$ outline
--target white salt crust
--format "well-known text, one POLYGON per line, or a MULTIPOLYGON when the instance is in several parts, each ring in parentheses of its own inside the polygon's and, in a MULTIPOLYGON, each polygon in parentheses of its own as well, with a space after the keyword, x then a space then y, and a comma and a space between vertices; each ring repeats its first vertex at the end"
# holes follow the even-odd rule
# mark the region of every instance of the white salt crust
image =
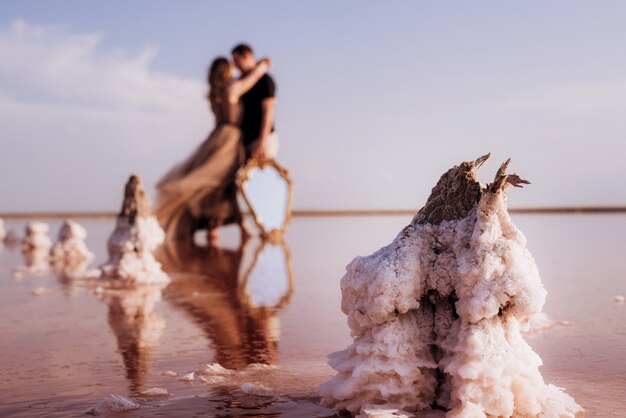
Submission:
POLYGON ((64 222, 59 231, 57 241, 50 250, 50 261, 55 264, 66 265, 75 264, 91 260, 94 256, 88 249, 84 241, 87 235, 85 228, 75 222, 69 220, 64 222))
POLYGON ((165 234, 154 216, 136 218, 133 225, 124 217, 118 217, 116 227, 108 241, 109 260, 100 266, 97 276, 102 279, 109 279, 123 282, 129 284, 144 284, 167 283, 170 279, 163 271, 160 263, 154 258, 153 251, 164 242, 165 234))
POLYGON ((103 399, 102 401, 88 409, 85 413, 88 415, 98 416, 99 415, 108 415, 112 413, 120 413, 140 408, 141 405, 137 402, 131 399, 118 395, 111 394, 103 399))
POLYGON ((21 245, 24 252, 36 250, 49 250, 52 245, 51 241, 47 234, 49 230, 49 226, 47 224, 40 222, 29 222, 25 228, 25 235, 22 241, 21 245))
POLYGON ((339 373, 320 386, 323 405, 368 416, 372 405, 383 405, 391 410, 410 411, 426 410, 435 404, 447 410, 446 418, 527 417, 573 417, 583 409, 560 388, 545 383, 538 369, 543 362, 522 337, 522 331, 528 329, 531 318, 542 310, 546 296, 535 262, 526 247, 526 239, 511 221, 506 208, 505 193, 485 191, 478 202, 464 219, 441 222, 437 225, 413 223, 404 229, 391 244, 366 257, 357 257, 347 267, 347 271, 341 282, 342 310, 347 316, 353 342, 347 349, 329 355, 329 364, 339 373))

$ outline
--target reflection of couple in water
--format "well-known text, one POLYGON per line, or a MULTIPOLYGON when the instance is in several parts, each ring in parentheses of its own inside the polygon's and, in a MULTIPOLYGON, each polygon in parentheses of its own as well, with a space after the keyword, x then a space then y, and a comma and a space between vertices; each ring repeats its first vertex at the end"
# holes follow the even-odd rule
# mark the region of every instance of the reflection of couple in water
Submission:
POLYGON ((218 239, 216 228, 235 223, 240 226, 243 240, 250 235, 237 203, 237 189, 235 184, 237 172, 249 158, 275 158, 278 143, 273 124, 275 104, 275 84, 267 72, 271 66, 271 59, 265 58, 257 61, 251 48, 243 43, 232 49, 233 64, 223 57, 216 58, 211 65, 208 76, 209 92, 207 96, 215 119, 215 128, 208 137, 187 160, 177 165, 166 174, 157 185, 156 214, 169 239, 190 239, 196 230, 207 228, 209 241, 213 243, 218 239), (234 65, 242 75, 238 78, 234 78, 234 65))
MULTIPOLYGON (((228 369, 240 369, 251 363, 276 364, 280 329, 278 313, 289 302, 293 289, 290 282, 280 303, 275 306, 256 305, 247 294, 245 287, 246 279, 250 273, 244 260, 244 255, 255 249, 249 246, 256 240, 247 240, 237 250, 217 247, 200 248, 190 241, 179 240, 171 245, 160 249, 159 257, 164 269, 172 275, 172 281, 164 291, 164 297, 173 306, 185 312, 186 316, 202 328, 215 352, 214 362, 228 369)), ((254 269, 261 256, 257 252, 250 268, 254 269)), ((290 264, 274 267, 290 272, 290 264)))

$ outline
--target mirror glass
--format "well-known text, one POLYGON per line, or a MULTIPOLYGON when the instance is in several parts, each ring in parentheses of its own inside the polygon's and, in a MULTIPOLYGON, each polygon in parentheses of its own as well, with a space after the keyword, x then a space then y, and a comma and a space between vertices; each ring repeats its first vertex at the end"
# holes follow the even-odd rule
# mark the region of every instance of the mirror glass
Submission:
POLYGON ((241 194, 251 213, 262 235, 267 235, 273 231, 283 232, 289 220, 291 192, 290 181, 286 172, 273 161, 260 163, 252 159, 243 171, 240 187, 241 194))

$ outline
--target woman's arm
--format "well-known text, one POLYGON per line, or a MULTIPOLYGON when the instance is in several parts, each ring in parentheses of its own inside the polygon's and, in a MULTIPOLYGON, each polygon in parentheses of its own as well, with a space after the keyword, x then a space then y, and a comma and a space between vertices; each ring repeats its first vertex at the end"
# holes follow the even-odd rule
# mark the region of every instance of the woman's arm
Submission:
POLYGON ((227 89, 227 96, 230 103, 235 104, 239 101, 240 97, 253 87, 261 78, 265 74, 266 74, 271 65, 271 61, 268 57, 260 60, 254 69, 244 76, 232 82, 227 89))

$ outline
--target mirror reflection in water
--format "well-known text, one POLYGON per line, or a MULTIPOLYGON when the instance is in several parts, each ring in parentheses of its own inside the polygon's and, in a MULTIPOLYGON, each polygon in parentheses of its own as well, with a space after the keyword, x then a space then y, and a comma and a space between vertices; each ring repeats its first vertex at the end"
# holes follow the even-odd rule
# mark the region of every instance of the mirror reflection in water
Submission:
POLYGON ((241 285, 242 297, 251 306, 257 308, 278 308, 288 301, 292 293, 293 285, 293 275, 291 271, 291 264, 289 250, 285 242, 273 243, 266 241, 262 241, 255 254, 252 264, 247 271, 243 272, 241 285))

